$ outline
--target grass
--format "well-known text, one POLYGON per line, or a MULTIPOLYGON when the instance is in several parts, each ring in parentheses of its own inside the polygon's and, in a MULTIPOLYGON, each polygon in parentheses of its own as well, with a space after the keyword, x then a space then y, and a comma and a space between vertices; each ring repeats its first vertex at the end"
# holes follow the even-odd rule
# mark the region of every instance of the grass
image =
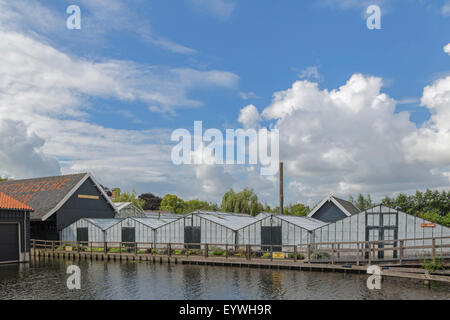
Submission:
POLYGON ((435 256, 433 256, 432 260, 423 260, 422 263, 423 268, 431 272, 439 270, 445 270, 445 268, 443 258, 439 258, 435 256))

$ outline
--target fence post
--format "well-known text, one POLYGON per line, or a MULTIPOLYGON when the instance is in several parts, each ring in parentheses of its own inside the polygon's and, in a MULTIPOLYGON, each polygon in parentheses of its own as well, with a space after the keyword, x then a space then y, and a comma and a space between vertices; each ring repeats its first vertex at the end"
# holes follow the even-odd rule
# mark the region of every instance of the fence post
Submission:
POLYGON ((77 241, 77 252, 80 253, 80 242, 77 241))
POLYGON ((361 265, 360 264, 360 245, 361 244, 357 243, 357 249, 356 256, 357 266, 361 265))
POLYGON ((226 247, 226 258, 228 258, 228 245, 227 243, 225 249, 226 247))
POLYGON ((56 251, 55 250, 55 241, 52 241, 52 252, 56 251))
POLYGON ((307 247, 307 259, 309 260, 307 260, 309 264, 311 257, 311 244, 308 244, 307 247))
POLYGON ((207 244, 205 244, 205 258, 208 258, 209 250, 209 245, 207 244))
POLYGON ((270 246, 271 250, 271 259, 269 260, 273 261, 273 245, 270 246))
POLYGON ((251 250, 251 246, 249 245, 247 245, 248 258, 246 259, 251 260, 251 254, 252 254, 251 250))
POLYGON ((294 245, 294 262, 298 261, 297 260, 297 247, 298 246, 294 245))
MULTIPOLYGON (((332 243, 332 249, 331 256, 332 264, 335 264, 335 245, 336 244, 332 243)), ((339 244, 338 247, 339 249, 339 244)))
POLYGON ((399 262, 401 265, 403 261, 404 251, 404 240, 400 240, 399 258, 399 262))
POLYGON ((337 251, 336 255, 338 260, 340 259, 340 247, 341 247, 339 243, 337 245, 337 251))
POLYGON ((137 242, 134 242, 134 253, 136 256, 138 251, 137 246, 137 242))
POLYGON ((104 241, 104 254, 107 255, 108 250, 108 246, 106 241, 104 241))
POLYGON ((436 255, 436 240, 434 237, 432 240, 432 257, 435 257, 436 255))
POLYGON ((371 265, 372 257, 371 247, 371 243, 369 241, 366 249, 368 253, 368 264, 371 265))
POLYGON ((167 251, 168 249, 168 255, 170 258, 171 254, 171 245, 169 242, 168 247, 167 251))

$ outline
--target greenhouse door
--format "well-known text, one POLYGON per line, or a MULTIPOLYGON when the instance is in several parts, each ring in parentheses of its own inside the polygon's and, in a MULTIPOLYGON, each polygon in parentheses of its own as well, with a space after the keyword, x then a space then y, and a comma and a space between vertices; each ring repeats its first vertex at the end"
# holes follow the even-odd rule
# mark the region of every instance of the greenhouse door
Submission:
POLYGON ((88 228, 77 228, 77 241, 80 242, 87 242, 89 241, 88 232, 88 228))
MULTIPOLYGON (((192 244, 197 244, 201 243, 201 227, 185 226, 184 233, 184 242, 187 244, 194 243, 192 244)), ((185 247, 188 249, 200 249, 200 245, 186 245, 185 247)))
POLYGON ((135 228, 133 227, 123 227, 122 230, 122 242, 129 242, 131 243, 126 245, 132 246, 132 244, 130 244, 135 242, 135 228))
POLYGON ((270 226, 266 227, 261 227, 261 240, 262 250, 265 251, 270 251, 271 249, 271 244, 273 247, 273 251, 281 251, 282 249, 281 247, 282 243, 281 230, 281 226, 270 226))

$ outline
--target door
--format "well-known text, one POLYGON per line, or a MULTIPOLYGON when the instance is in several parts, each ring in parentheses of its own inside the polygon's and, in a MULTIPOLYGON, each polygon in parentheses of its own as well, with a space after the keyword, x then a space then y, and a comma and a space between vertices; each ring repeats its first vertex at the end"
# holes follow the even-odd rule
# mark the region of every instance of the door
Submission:
POLYGON ((19 261, 19 235, 18 224, 0 224, 0 262, 8 262, 19 261))
MULTIPOLYGON (((129 242, 134 243, 135 241, 135 228, 133 227, 123 227, 122 230, 122 242, 129 242)), ((129 245, 131 245, 130 243, 129 245)))
MULTIPOLYGON (((185 226, 184 233, 184 242, 188 244, 191 243, 197 244, 201 243, 201 227, 185 226)), ((200 249, 200 245, 186 245, 186 248, 191 249, 200 249)))
POLYGON ((88 228, 77 228, 77 241, 80 242, 88 242, 89 240, 88 232, 88 228))
POLYGON ((261 227, 261 238, 262 250, 266 251, 270 251, 271 249, 270 245, 274 246, 273 247, 273 251, 280 251, 283 249, 281 248, 282 242, 282 237, 281 226, 267 226, 265 227, 261 227))

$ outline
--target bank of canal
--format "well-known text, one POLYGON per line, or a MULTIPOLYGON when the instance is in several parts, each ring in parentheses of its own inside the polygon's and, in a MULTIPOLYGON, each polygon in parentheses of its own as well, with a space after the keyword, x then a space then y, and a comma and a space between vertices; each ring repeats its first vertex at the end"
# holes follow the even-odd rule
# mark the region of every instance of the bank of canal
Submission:
POLYGON ((61 259, 34 259, 30 264, 14 265, 0 265, 0 299, 224 299, 228 300, 243 299, 411 299, 450 299, 450 285, 442 283, 432 283, 430 288, 425 287, 421 281, 393 278, 388 278, 383 281, 381 290, 369 290, 366 286, 367 275, 336 273, 308 272, 289 270, 255 269, 208 266, 163 264, 147 262, 108 262, 83 260, 74 262, 81 268, 81 290, 68 290, 66 284, 67 276, 66 269, 72 262, 61 259))

